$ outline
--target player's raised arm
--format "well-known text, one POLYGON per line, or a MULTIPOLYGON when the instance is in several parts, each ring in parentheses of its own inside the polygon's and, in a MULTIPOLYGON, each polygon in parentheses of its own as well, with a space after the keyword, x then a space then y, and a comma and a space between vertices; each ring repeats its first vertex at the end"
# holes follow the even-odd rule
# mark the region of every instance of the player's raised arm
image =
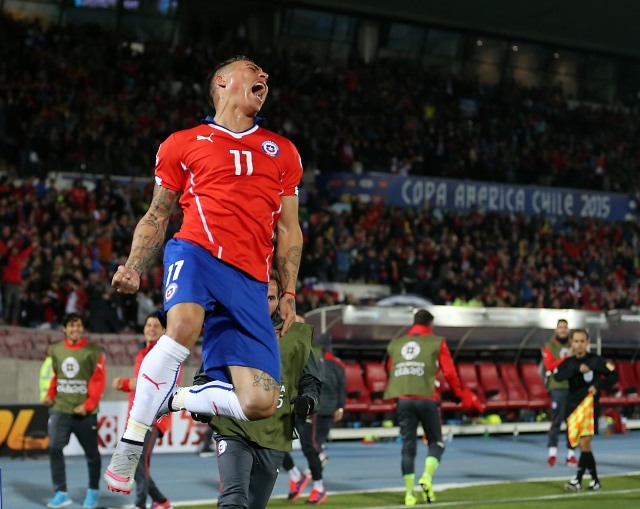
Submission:
POLYGON ((280 301, 279 308, 281 316, 284 321, 281 335, 285 334, 296 318, 295 299, 296 286, 302 251, 303 238, 298 217, 298 196, 282 196, 282 211, 277 226, 275 261, 283 291, 280 301))
POLYGON ((112 280, 112 285, 117 291, 125 293, 135 293, 139 288, 141 272, 160 249, 163 242, 172 208, 177 196, 178 192, 156 185, 154 189, 152 201, 147 211, 138 223, 134 232, 130 254, 124 266, 119 266, 112 280))

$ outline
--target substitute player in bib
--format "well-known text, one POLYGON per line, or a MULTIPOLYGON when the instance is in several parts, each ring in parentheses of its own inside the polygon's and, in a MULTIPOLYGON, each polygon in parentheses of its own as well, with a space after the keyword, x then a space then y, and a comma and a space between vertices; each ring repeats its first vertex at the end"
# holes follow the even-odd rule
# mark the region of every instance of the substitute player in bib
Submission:
POLYGON ((384 399, 397 399, 397 414, 402 440, 402 454, 401 467, 406 489, 405 498, 405 506, 415 506, 418 501, 414 494, 415 470, 415 460, 417 452, 417 432, 418 424, 422 424, 428 443, 428 453, 422 475, 419 480, 424 502, 433 503, 436 499, 432 484, 432 479, 438 467, 445 449, 442 433, 439 399, 440 395, 436 377, 438 370, 442 371, 455 396, 461 399, 463 410, 484 411, 484 404, 460 381, 444 337, 435 335, 431 327, 435 317, 428 311, 420 308, 414 315, 414 323, 405 336, 391 340, 387 347, 388 384, 384 394, 384 399))
POLYGON ((138 290, 141 271, 161 248, 173 204, 178 199, 184 215, 181 230, 166 244, 164 252, 166 332, 141 364, 133 404, 124 434, 105 473, 105 480, 109 489, 129 494, 146 433, 160 409, 176 409, 188 406, 194 412, 222 415, 246 421, 267 418, 274 414, 280 392, 280 363, 278 345, 267 304, 267 287, 274 255, 283 290, 279 305, 283 326, 280 334, 286 333, 295 319, 295 291, 302 246, 302 234, 298 219, 298 186, 302 176, 300 156, 294 145, 284 137, 260 127, 256 119, 268 93, 268 74, 247 57, 236 56, 217 66, 207 79, 207 91, 216 116, 205 118, 198 127, 173 133, 161 145, 156 157, 154 196, 149 208, 136 227, 128 260, 114 275, 112 285, 120 292, 133 293, 138 290), (180 366, 190 352, 203 329, 203 362, 207 375, 215 380, 196 393, 173 395, 180 366))
MULTIPOLYGON (((251 422, 247 422, 215 416, 210 418, 196 414, 192 414, 197 420, 206 421, 215 431, 215 436, 220 486, 220 495, 217 502, 218 508, 233 508, 264 509, 267 505, 274 487, 285 453, 292 450, 295 416, 303 419, 313 413, 318 406, 318 400, 321 384, 320 371, 312 350, 312 340, 313 328, 308 324, 296 323, 278 340, 281 355, 282 385, 279 405, 272 418, 251 422)), ((278 331, 282 323, 277 312, 279 289, 277 280, 273 277, 269 283, 268 303, 274 325, 278 331)), ((199 370, 195 377, 195 386, 185 390, 199 390, 201 384, 209 383, 210 379, 199 370)), ((322 499, 318 497, 315 503, 319 503, 327 497, 325 492, 322 499)))

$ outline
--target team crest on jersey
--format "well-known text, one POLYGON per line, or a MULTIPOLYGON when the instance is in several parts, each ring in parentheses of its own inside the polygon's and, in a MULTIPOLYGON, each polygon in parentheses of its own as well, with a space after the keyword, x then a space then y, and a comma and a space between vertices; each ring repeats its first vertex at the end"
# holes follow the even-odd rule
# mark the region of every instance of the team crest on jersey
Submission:
POLYGON ((175 283, 171 283, 171 284, 167 286, 165 293, 165 302, 167 302, 174 296, 178 289, 178 285, 175 283))
POLYGON ((268 155, 273 157, 277 156, 279 152, 279 148, 277 144, 273 141, 267 140, 262 143, 262 148, 264 152, 268 155))
POLYGON ((410 341, 402 346, 401 353, 402 357, 406 360, 412 360, 416 358, 420 353, 420 347, 418 343, 414 341, 410 341))
POLYGON ((66 378, 74 378, 79 373, 80 369, 79 363, 75 358, 70 356, 63 360, 61 364, 61 368, 66 378))

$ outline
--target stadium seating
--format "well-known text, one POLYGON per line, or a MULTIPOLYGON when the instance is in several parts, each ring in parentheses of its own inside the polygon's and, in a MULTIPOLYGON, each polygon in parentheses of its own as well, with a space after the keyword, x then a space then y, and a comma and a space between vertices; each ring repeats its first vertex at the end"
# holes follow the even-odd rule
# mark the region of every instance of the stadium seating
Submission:
POLYGON ((631 400, 627 396, 624 389, 625 388, 623 379, 621 379, 610 389, 601 391, 599 399, 600 405, 604 407, 621 406, 625 406, 631 404, 631 400))
POLYGON ((528 408, 530 405, 529 400, 529 396, 522 382, 516 366, 514 363, 500 363, 498 366, 498 371, 504 385, 507 395, 509 408, 528 408))
POLYGON ((371 403, 369 408, 369 412, 376 413, 383 413, 394 412, 396 408, 395 402, 391 400, 383 400, 383 394, 387 385, 387 374, 382 362, 363 362, 364 379, 371 398, 371 403))
POLYGON ((619 378, 618 384, 625 399, 625 404, 630 405, 635 405, 640 404, 640 383, 636 376, 633 363, 629 361, 618 361, 616 364, 616 368, 618 372, 619 378))
POLYGON ((345 362, 346 391, 345 412, 358 413, 368 412, 371 401, 370 396, 362 375, 360 363, 355 362, 345 362))
POLYGON ((539 365, 535 363, 521 363, 519 366, 521 376, 528 394, 528 407, 535 409, 549 408, 551 403, 548 391, 540 376, 539 365))
POLYGON ((603 390, 601 393, 599 400, 600 405, 604 407, 621 406, 625 406, 630 404, 630 400, 626 397, 618 384, 616 384, 613 388, 607 391, 603 390))
MULTIPOLYGON (((463 384, 486 400, 488 411, 539 410, 549 408, 550 401, 547 389, 539 372, 539 364, 532 362, 513 363, 505 362, 465 362, 456 363, 456 368, 463 384)), ((395 401, 383 400, 383 394, 387 384, 387 374, 382 362, 378 361, 345 361, 346 393, 345 412, 355 414, 386 414, 396 411, 395 401)), ((0 327, 0 356, 18 359, 43 360, 47 345, 62 340, 61 331, 49 330, 23 329, 16 327, 0 327)), ((620 379, 613 389, 602 393, 600 403, 605 408, 640 405, 640 361, 619 360, 615 362, 620 379)), ((132 365, 140 347, 141 335, 130 334, 115 334, 91 335, 91 340, 103 347, 109 365, 132 365)), ((458 412, 462 410, 461 404, 454 400, 451 389, 443 373, 439 371, 436 377, 440 392, 442 412, 458 412)), ((196 368, 202 361, 201 345, 196 345, 186 363, 196 368)))
POLYGON ((478 378, 484 393, 487 409, 488 411, 510 408, 507 393, 499 375, 495 364, 491 363, 479 363, 477 366, 478 378))
POLYGON ((377 397, 381 397, 387 386, 387 374, 382 362, 377 362, 369 361, 363 363, 364 376, 365 382, 372 395, 376 395, 377 397))
POLYGON ((441 410, 444 412, 461 410, 462 404, 453 400, 453 393, 448 382, 445 377, 442 371, 438 369, 438 372, 436 376, 436 380, 439 385, 440 394, 441 402, 441 410))
POLYGON ((482 387, 478 378, 476 367, 474 363, 463 362, 456 365, 459 377, 464 385, 471 390, 477 394, 484 397, 485 396, 484 391, 482 387))
POLYGON ((618 361, 616 364, 616 368, 618 372, 620 385, 624 388, 625 393, 630 394, 638 394, 640 387, 637 376, 635 372, 633 363, 629 361, 618 361))

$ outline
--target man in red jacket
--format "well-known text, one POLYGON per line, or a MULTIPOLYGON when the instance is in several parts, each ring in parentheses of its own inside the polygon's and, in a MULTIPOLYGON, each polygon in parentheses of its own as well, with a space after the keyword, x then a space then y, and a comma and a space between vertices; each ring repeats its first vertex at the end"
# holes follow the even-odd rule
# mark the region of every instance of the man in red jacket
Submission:
MULTIPOLYGON (((154 446, 158 438, 162 437, 171 427, 171 413, 155 421, 145 438, 141 460, 138 464, 134 477, 136 485, 136 494, 135 509, 146 509, 146 500, 149 495, 153 501, 150 509, 171 509, 171 503, 160 491, 151 476, 149 471, 150 459, 154 446)), ((146 316, 143 332, 145 339, 145 347, 137 354, 132 378, 115 377, 112 382, 113 389, 129 392, 128 413, 130 412, 133 402, 138 374, 143 359, 154 346, 165 330, 155 312, 146 316)))
POLYGON ((0 242, 0 259, 2 259, 2 286, 4 302, 4 316, 5 322, 11 325, 16 325, 18 320, 20 288, 22 281, 22 271, 26 261, 37 245, 35 241, 29 246, 21 250, 13 241, 8 241, 6 245, 0 242))

